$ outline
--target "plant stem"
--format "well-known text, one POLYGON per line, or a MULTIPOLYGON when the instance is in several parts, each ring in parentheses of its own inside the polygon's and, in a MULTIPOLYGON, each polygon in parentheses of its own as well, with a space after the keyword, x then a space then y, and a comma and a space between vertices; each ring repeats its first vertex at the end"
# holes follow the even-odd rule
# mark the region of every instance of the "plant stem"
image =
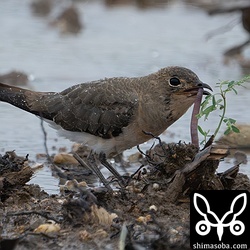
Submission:
POLYGON ((220 89, 221 93, 220 94, 223 100, 223 111, 218 125, 214 133, 214 136, 215 138, 218 133, 222 124, 224 117, 225 117, 226 107, 227 103, 226 105, 226 99, 225 94, 222 89, 220 85, 220 89))

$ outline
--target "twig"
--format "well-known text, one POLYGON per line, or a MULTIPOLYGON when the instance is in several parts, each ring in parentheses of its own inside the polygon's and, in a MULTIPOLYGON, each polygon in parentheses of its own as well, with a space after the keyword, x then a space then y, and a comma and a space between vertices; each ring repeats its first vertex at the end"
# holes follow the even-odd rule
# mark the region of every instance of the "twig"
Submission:
POLYGON ((201 151, 210 146, 213 144, 215 136, 213 134, 206 143, 204 147, 201 151))
POLYGON ((133 174, 131 174, 130 178, 132 179, 144 166, 145 165, 141 165, 133 174))
POLYGON ((54 239, 58 237, 55 235, 56 236, 48 234, 41 232, 37 233, 33 232, 29 232, 24 236, 28 235, 37 236, 41 236, 45 237, 49 239, 54 239))
POLYGON ((195 156, 194 160, 191 162, 186 164, 183 169, 180 170, 181 173, 186 174, 187 174, 196 169, 202 161, 204 161, 210 154, 210 153, 212 146, 210 146, 206 148, 202 151, 198 152, 195 156))
POLYGON ((16 216, 27 215, 34 214, 39 215, 49 220, 52 220, 58 223, 62 223, 59 220, 49 215, 47 215, 51 212, 43 211, 23 211, 21 212, 10 212, 5 215, 8 216, 16 216))
POLYGON ((127 223, 123 223, 123 224, 120 236, 119 243, 119 250, 124 250, 125 248, 125 244, 126 238, 128 234, 128 230, 126 224, 127 223))
POLYGON ((146 157, 150 156, 149 155, 145 153, 141 150, 139 145, 137 145, 137 149, 139 152, 140 153, 146 157))
POLYGON ((167 155, 167 153, 165 147, 163 145, 161 138, 158 136, 153 135, 151 132, 142 131, 144 134, 152 136, 153 138, 158 140, 159 141, 159 145, 160 145, 162 149, 164 154, 167 155))

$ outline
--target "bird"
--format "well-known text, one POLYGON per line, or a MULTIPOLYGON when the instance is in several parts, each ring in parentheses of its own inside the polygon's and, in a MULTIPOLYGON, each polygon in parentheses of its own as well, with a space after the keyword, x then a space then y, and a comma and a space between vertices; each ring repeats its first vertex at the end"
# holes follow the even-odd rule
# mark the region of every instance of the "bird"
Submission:
MULTIPOLYGON (((50 124, 53 128, 57 129, 58 135, 90 147, 93 153, 106 168, 122 182, 118 172, 111 165, 106 158, 112 158, 126 150, 145 142, 152 138, 151 135, 158 136, 162 133, 185 113, 195 101, 199 88, 213 90, 208 84, 202 82, 194 72, 187 68, 176 66, 169 66, 161 69, 154 73, 139 77, 120 77, 106 78, 79 84, 70 87, 60 92, 39 92, 17 87, 9 86, 0 82, 0 101, 8 103, 28 112, 40 117, 50 124)), ((101 174, 98 168, 94 167, 90 168, 95 172, 102 181, 107 186, 105 179, 101 174)), ((207 90, 203 90, 204 95, 210 94, 207 90)))

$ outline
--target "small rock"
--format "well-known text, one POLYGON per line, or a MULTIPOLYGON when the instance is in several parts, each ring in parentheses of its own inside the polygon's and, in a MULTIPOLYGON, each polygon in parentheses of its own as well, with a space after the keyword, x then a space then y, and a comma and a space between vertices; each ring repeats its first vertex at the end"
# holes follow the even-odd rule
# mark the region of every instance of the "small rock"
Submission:
POLYGON ((59 227, 61 226, 53 221, 47 221, 51 223, 48 223, 42 224, 35 229, 34 232, 37 233, 48 233, 59 232, 61 228, 59 227))
POLYGON ((87 241, 92 239, 92 237, 91 233, 90 233, 86 230, 80 230, 78 236, 79 234, 79 239, 82 241, 87 241))
POLYGON ((149 208, 149 210, 157 211, 157 207, 155 205, 151 205, 149 208))
POLYGON ((60 154, 56 154, 54 157, 53 162, 57 164, 78 164, 78 161, 74 158, 72 154, 62 153, 58 153, 60 154))
POLYGON ((137 222, 146 224, 150 221, 152 220, 151 215, 148 215, 144 216, 139 216, 136 220, 137 222))
POLYGON ((111 226, 113 222, 114 219, 118 217, 116 213, 110 213, 104 208, 100 206, 98 207, 95 203, 91 208, 91 214, 92 220, 98 223, 99 224, 107 226, 107 225, 111 226))
POLYGON ((247 156, 244 152, 240 151, 236 151, 234 154, 234 158, 235 158, 234 164, 239 164, 244 163, 242 164, 247 164, 248 160, 247 161, 247 156))
POLYGON ((223 135, 222 138, 221 136, 217 142, 219 144, 224 144, 229 146, 233 148, 250 148, 250 125, 237 124, 236 126, 240 131, 240 133, 236 133, 232 132, 227 135, 223 135))
POLYGON ((43 168, 44 167, 43 164, 39 163, 35 163, 31 166, 30 166, 33 171, 36 171, 43 168))
POLYGON ((78 183, 75 179, 73 180, 67 180, 65 184, 64 185, 60 185, 60 192, 67 191, 79 191, 79 188, 85 188, 87 187, 87 183, 85 181, 79 182, 78 183))
POLYGON ((51 23, 52 25, 56 26, 60 29, 61 33, 66 34, 76 34, 80 32, 83 26, 81 22, 79 13, 77 9, 74 7, 73 6, 66 8, 57 18, 57 19, 51 23))
POLYGON ((153 183, 153 189, 157 191, 158 190, 160 189, 160 185, 157 183, 153 183))
POLYGON ((0 82, 12 85, 18 85, 22 86, 23 85, 27 85, 29 81, 28 75, 22 72, 18 71, 11 71, 11 72, 1 75, 0 76, 0 82))
POLYGON ((103 239, 108 237, 108 233, 104 230, 102 229, 98 229, 93 235, 94 238, 103 239))
POLYGON ((50 11, 51 13, 52 5, 52 1, 50 0, 36 0, 31 3, 31 8, 33 13, 39 16, 45 16, 49 15, 50 11))
POLYGON ((128 157, 128 161, 131 163, 138 163, 141 158, 142 160, 142 154, 138 152, 137 152, 133 154, 132 154, 128 157))

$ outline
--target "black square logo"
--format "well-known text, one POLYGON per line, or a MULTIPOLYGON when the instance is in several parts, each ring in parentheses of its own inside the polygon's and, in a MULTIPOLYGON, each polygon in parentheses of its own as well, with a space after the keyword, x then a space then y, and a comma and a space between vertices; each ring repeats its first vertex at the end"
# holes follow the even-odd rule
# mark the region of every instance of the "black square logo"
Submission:
POLYGON ((204 190, 202 191, 195 191, 190 196, 190 245, 192 249, 250 249, 250 197, 249 192, 237 190, 204 190))

